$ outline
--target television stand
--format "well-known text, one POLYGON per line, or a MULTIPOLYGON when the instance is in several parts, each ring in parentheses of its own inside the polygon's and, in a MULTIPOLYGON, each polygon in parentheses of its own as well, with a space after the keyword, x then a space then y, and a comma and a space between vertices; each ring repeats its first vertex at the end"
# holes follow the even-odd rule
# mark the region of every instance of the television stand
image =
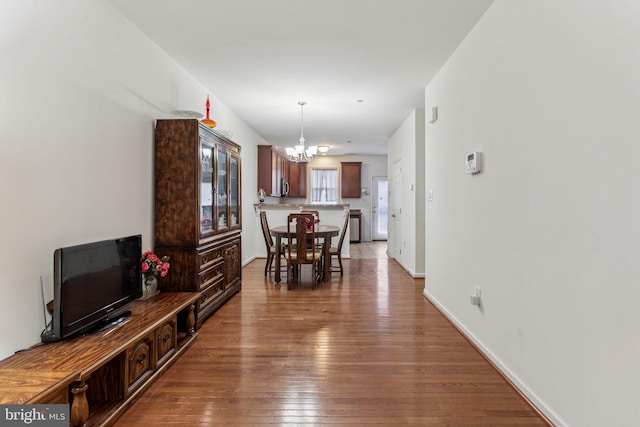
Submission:
POLYGON ((88 330, 79 334, 82 336, 86 336, 94 334, 105 330, 115 326, 125 321, 131 314, 131 310, 127 310, 122 312, 114 317, 104 319, 91 326, 88 330))
POLYGON ((107 426, 113 424, 132 403, 194 343, 197 338, 195 327, 195 305, 199 292, 163 292, 146 301, 137 300, 126 307, 132 311, 128 321, 121 321, 118 327, 38 346, 11 356, 0 362, 0 404, 70 404, 70 426, 107 426))

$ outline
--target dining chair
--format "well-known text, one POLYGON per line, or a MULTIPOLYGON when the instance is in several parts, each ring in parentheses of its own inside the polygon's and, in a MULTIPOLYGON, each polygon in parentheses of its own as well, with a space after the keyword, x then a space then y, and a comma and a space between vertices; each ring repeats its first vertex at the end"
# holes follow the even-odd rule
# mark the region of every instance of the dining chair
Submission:
POLYGON ((307 214, 297 213, 288 215, 287 224, 287 234, 289 245, 286 249, 287 271, 287 282, 289 290, 292 279, 291 275, 301 281, 301 276, 299 267, 304 264, 311 264, 312 284, 314 290, 321 276, 321 272, 320 268, 323 254, 322 245, 317 243, 315 235, 315 227, 307 228, 306 223, 307 219, 313 221, 313 214, 307 214), (314 242, 310 246, 305 243, 309 241, 314 242), (296 244, 290 244, 295 240, 296 244), (297 242, 305 242, 303 245, 297 242))
POLYGON ((299 213, 306 214, 310 214, 308 213, 315 215, 316 219, 320 220, 319 219, 319 211, 315 210, 303 210, 299 213))
POLYGON ((339 272, 341 277, 343 274, 343 266, 341 257, 342 247, 346 235, 346 231, 350 220, 349 214, 345 214, 345 220, 342 228, 337 246, 330 246, 329 251, 330 259, 325 261, 329 263, 329 269, 330 273, 339 272), (337 258, 339 265, 334 267, 332 263, 334 257, 338 257, 337 258))
MULTIPOLYGON (((261 210, 260 215, 262 230, 266 246, 267 256, 265 267, 265 278, 267 275, 267 273, 275 271, 273 267, 273 261, 277 253, 276 247, 271 236, 269 226, 267 220, 266 212, 261 210)), ((284 251, 282 247, 279 254, 284 257, 284 251)))
POLYGON ((311 220, 311 224, 314 225, 316 224, 316 220, 319 224, 320 219, 319 215, 319 211, 315 210, 303 210, 299 212, 302 214, 311 214, 315 217, 311 220))
MULTIPOLYGON (((314 215, 314 220, 311 221, 311 224, 315 224, 315 220, 317 220, 319 223, 319 211, 315 210, 304 210, 300 211, 300 214, 310 214, 314 215)), ((307 240, 307 245, 310 246, 311 244, 311 240, 309 237, 307 240)))

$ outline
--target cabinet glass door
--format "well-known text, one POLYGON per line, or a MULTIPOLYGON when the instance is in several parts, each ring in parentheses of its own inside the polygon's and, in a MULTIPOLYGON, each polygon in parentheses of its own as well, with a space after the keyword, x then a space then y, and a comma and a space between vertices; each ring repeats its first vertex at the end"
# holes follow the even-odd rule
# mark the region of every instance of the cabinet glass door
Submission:
POLYGON ((239 189, 239 158, 234 155, 230 156, 229 192, 230 226, 232 227, 240 225, 240 212, 239 189))
POLYGON ((228 213, 228 185, 227 176, 228 170, 227 166, 228 162, 228 155, 226 151, 218 150, 217 153, 217 173, 216 192, 217 202, 216 206, 217 220, 217 229, 219 230, 228 227, 229 222, 228 213))
POLYGON ((212 144, 203 138, 200 138, 200 161, 201 165, 200 172, 200 193, 199 197, 200 203, 200 236, 208 234, 214 231, 213 214, 213 184, 214 160, 213 156, 214 152, 212 144))

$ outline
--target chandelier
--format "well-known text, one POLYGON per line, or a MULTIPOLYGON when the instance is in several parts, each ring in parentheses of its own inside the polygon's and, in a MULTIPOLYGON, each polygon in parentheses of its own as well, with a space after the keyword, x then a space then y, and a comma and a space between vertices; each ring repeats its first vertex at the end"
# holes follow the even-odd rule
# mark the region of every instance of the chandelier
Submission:
POLYGON ((301 108, 301 133, 299 141, 299 144, 293 147, 286 147, 286 153, 289 159, 297 163, 301 161, 305 161, 309 162, 314 159, 318 151, 318 147, 316 146, 305 147, 305 140, 303 134, 303 109, 305 104, 306 106, 306 101, 299 101, 298 103, 301 108))

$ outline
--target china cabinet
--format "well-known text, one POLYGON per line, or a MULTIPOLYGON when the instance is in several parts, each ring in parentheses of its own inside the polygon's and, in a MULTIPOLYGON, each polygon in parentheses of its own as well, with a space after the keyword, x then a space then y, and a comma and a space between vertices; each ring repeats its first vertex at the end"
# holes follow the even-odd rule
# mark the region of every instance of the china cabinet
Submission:
POLYGON ((155 252, 162 256, 167 255, 171 257, 171 273, 158 282, 161 291, 194 291, 200 293, 196 309, 196 327, 241 288, 240 256, 241 252, 241 169, 240 146, 194 119, 180 120, 157 120, 155 133, 155 252))

